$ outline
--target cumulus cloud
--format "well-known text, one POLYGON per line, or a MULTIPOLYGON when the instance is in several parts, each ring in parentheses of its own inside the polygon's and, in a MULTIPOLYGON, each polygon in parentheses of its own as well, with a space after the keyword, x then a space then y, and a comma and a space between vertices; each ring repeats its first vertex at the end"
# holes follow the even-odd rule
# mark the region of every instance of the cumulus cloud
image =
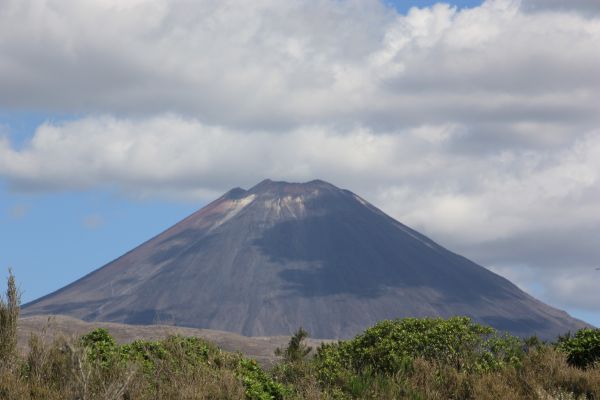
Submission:
POLYGON ((600 35, 600 20, 566 13, 526 14, 516 0, 491 0, 476 8, 458 10, 442 3, 430 8, 414 8, 404 16, 376 1, 293 1, 263 0, 258 2, 145 0, 136 2, 56 0, 40 1, 7 0, 0 11, 0 102, 3 107, 56 109, 62 111, 145 115, 167 111, 198 118, 209 124, 277 130, 317 123, 347 127, 357 123, 382 129, 419 124, 457 122, 485 128, 489 140, 500 145, 510 140, 528 144, 519 127, 554 122, 552 140, 560 146, 573 133, 562 124, 571 120, 590 127, 599 121, 595 104, 599 104, 600 54, 596 51, 600 35))
POLYGON ((15 149, 6 137, 0 143, 0 171, 14 188, 24 190, 83 189, 98 185, 115 185, 120 189, 131 194, 167 195, 189 197, 205 200, 228 188, 233 183, 250 185, 265 177, 302 180, 315 175, 337 181, 367 182, 372 176, 379 176, 387 182, 400 178, 415 179, 428 171, 428 167, 416 161, 429 148, 433 153, 429 162, 444 166, 450 161, 435 155, 443 142, 460 134, 461 127, 453 125, 427 125, 396 132, 382 132, 363 127, 338 132, 326 126, 306 126, 283 133, 279 132, 238 130, 205 124, 195 119, 188 119, 169 114, 143 119, 119 119, 111 116, 85 118, 58 124, 48 123, 39 127, 31 141, 22 149, 15 149))
POLYGON ((68 122, 42 124, 28 143, 16 147, 4 129, 0 133, 0 175, 15 190, 83 190, 101 185, 129 195, 210 200, 233 186, 249 186, 266 177, 299 181, 318 177, 360 193, 392 215, 458 251, 531 286, 522 271, 533 270, 545 299, 586 309, 600 302, 597 290, 575 283, 591 278, 588 265, 600 259, 600 202, 600 106, 600 22, 594 1, 559 2, 531 0, 488 0, 479 7, 461 10, 443 4, 399 14, 379 1, 263 0, 257 2, 160 0, 113 1, 5 0, 0 12, 0 107, 7 110, 32 109, 80 116, 68 122))
MULTIPOLYGON (((130 196, 166 196, 209 201, 234 185, 249 187, 265 177, 301 181, 319 177, 357 192, 400 220, 430 235, 445 245, 503 273, 527 288, 535 281, 521 278, 520 268, 535 268, 538 284, 543 281, 545 290, 541 295, 565 305, 575 304, 580 308, 593 308, 600 300, 598 292, 585 285, 575 290, 575 283, 594 277, 592 265, 599 259, 600 187, 600 130, 590 131, 565 148, 552 150, 504 149, 492 155, 455 151, 453 143, 462 141, 467 127, 458 124, 426 125, 384 132, 363 126, 339 133, 326 126, 307 126, 284 132, 244 131, 204 124, 198 120, 168 114, 142 119, 122 119, 108 116, 87 118, 56 124, 43 124, 25 147, 16 150, 6 138, 0 142, 0 171, 14 188, 24 190, 84 189, 101 185, 112 187, 130 196)), ((96 218, 85 225, 97 228, 96 218)))
POLYGON ((600 12, 600 3, 596 0, 571 0, 567 1, 561 0, 523 0, 523 9, 526 11, 542 12, 547 11, 571 11, 580 12, 586 15, 598 15, 600 12))
POLYGON ((600 296, 596 288, 600 272, 594 268, 574 268, 542 274, 538 268, 521 265, 517 268, 513 266, 502 266, 490 268, 495 272, 506 277, 522 289, 535 296, 562 306, 566 308, 582 309, 597 312, 597 306, 600 300, 600 296))

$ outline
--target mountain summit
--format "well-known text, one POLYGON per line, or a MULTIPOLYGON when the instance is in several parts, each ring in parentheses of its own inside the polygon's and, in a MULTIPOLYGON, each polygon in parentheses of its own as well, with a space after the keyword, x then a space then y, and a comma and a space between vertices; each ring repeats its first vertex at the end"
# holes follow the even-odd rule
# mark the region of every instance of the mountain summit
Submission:
POLYGON ((288 335, 301 326, 317 338, 347 338, 382 319, 412 316, 470 316, 477 321, 514 334, 549 337, 585 326, 582 322, 529 296, 507 280, 447 249, 390 217, 357 195, 320 180, 303 183, 277 182, 266 180, 248 190, 235 188, 162 233, 110 263, 75 282, 24 307, 24 314, 64 314, 90 321, 111 321, 135 324, 170 323, 185 326, 223 330, 250 335, 288 335))

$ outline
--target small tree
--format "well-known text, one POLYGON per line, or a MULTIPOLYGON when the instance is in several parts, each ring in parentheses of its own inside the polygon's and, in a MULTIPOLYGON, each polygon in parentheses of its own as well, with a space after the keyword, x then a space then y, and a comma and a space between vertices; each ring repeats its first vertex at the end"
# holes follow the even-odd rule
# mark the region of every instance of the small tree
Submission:
POLYGON ((292 336, 287 347, 283 349, 279 348, 275 349, 275 355, 283 357, 285 361, 290 362, 297 362, 302 360, 309 354, 313 347, 306 346, 303 342, 310 335, 301 326, 296 333, 292 336))
POLYGON ((6 297, 0 296, 0 363, 6 363, 11 361, 16 354, 17 338, 17 325, 20 308, 20 294, 16 285, 14 276, 11 269, 9 269, 9 275, 7 281, 6 297))

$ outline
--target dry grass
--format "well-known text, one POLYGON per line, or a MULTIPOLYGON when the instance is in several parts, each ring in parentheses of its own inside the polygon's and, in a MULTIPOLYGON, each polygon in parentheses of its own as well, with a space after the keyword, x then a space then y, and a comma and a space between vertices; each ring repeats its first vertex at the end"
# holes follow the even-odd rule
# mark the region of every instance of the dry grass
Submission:
POLYGON ((86 400, 95 399, 106 400, 129 399, 241 399, 245 398, 245 388, 239 377, 230 368, 214 369, 201 364, 192 366, 181 363, 181 367, 174 367, 172 363, 163 362, 156 360, 156 371, 152 374, 143 371, 141 365, 134 363, 114 364, 108 369, 86 356, 85 349, 74 339, 56 339, 50 345, 34 335, 30 341, 30 348, 27 358, 0 369, 0 399, 21 400, 32 400, 75 399, 86 400))
POLYGON ((445 363, 431 359, 415 358, 408 367, 393 373, 372 373, 373 369, 357 371, 340 364, 336 367, 333 381, 319 381, 318 359, 307 358, 303 343, 295 343, 297 356, 291 356, 290 348, 280 353, 286 355, 268 372, 238 354, 226 352, 205 341, 173 337, 157 342, 144 342, 129 346, 119 346, 104 330, 104 340, 94 341, 92 347, 76 336, 66 337, 53 330, 49 334, 43 326, 37 334, 31 334, 20 355, 17 351, 17 320, 19 312, 18 294, 11 274, 6 295, 0 302, 0 400, 71 400, 242 399, 260 400, 305 399, 312 400, 371 399, 376 400, 409 399, 469 399, 600 400, 600 365, 583 370, 569 365, 565 354, 550 345, 536 345, 519 358, 519 362, 506 364, 500 368, 476 369, 457 367, 465 363, 445 363))
POLYGON ((600 399, 600 367, 584 370, 573 367, 567 364, 565 355, 550 346, 544 346, 533 350, 524 357, 522 368, 507 367, 498 371, 483 373, 475 373, 461 372, 440 366, 424 360, 415 360, 413 373, 400 379, 406 379, 409 388, 421 398, 428 399, 500 399, 534 399, 538 400, 563 399, 600 399))
MULTIPOLYGON (((29 342, 27 356, 10 365, 4 365, 0 370, 0 399, 21 400, 86 399, 246 399, 244 383, 231 367, 236 356, 223 353, 208 359, 206 363, 194 365, 153 360, 156 367, 153 376, 144 371, 142 366, 132 362, 117 365, 108 370, 85 355, 85 350, 76 339, 55 338, 51 343, 34 335, 29 342)), ((320 384, 310 360, 279 365, 271 372, 275 378, 288 384, 291 389, 288 398, 313 400, 353 398, 368 399, 537 399, 541 400, 560 399, 600 399, 600 371, 599 367, 582 370, 569 365, 564 354, 549 346, 542 346, 530 351, 525 357, 520 367, 508 367, 487 373, 463 371, 422 359, 414 360, 412 369, 392 376, 355 376, 347 387, 320 384)), ((170 348, 175 360, 186 358, 182 350, 170 348)))

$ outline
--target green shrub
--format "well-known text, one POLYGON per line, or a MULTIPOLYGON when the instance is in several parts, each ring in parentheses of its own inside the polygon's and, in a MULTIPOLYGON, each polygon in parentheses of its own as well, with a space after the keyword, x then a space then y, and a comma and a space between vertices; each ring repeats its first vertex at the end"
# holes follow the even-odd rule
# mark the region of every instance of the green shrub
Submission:
POLYGON ((80 342, 84 349, 87 357, 102 368, 107 369, 114 367, 116 363, 120 362, 121 358, 119 353, 119 349, 114 339, 106 329, 98 328, 80 337, 80 342))
POLYGON ((585 329, 562 338, 555 347, 534 338, 520 340, 511 336, 500 336, 493 329, 474 324, 469 318, 431 319, 407 319, 381 322, 351 340, 320 346, 314 358, 307 357, 309 348, 302 344, 307 335, 302 329, 293 336, 287 348, 279 351, 282 361, 271 370, 262 369, 256 362, 236 353, 229 353, 200 338, 173 336, 157 341, 140 340, 119 346, 107 330, 97 329, 75 340, 57 338, 51 343, 33 334, 29 342, 29 351, 24 358, 14 351, 14 329, 18 307, 18 295, 13 278, 9 278, 7 300, 1 303, 1 323, 0 348, 3 352, 0 361, 0 399, 23 400, 100 399, 248 399, 252 400, 347 399, 538 399, 543 398, 600 399, 600 330, 585 329))
POLYGON ((586 368, 594 365, 600 362, 600 329, 595 329, 588 328, 579 330, 572 338, 568 335, 560 339, 557 347, 566 353, 568 362, 572 365, 581 368, 586 368))
POLYGON ((284 385, 273 380, 273 378, 262 369, 254 360, 243 358, 241 358, 238 367, 238 373, 246 389, 246 397, 251 400, 283 400, 290 392, 284 385))
POLYGON ((79 341, 84 348, 88 359, 105 369, 111 369, 119 365, 130 363, 140 366, 149 384, 147 390, 158 395, 160 388, 166 384, 174 376, 190 376, 198 373, 218 376, 223 373, 222 368, 232 370, 244 386, 246 397, 251 400, 283 400, 288 391, 284 385, 277 382, 254 361, 235 354, 227 354, 200 338, 192 337, 171 336, 163 340, 157 341, 138 340, 131 343, 119 346, 106 329, 97 329, 81 337, 79 341))
POLYGON ((507 334, 503 335, 499 335, 495 334, 484 341, 479 351, 474 367, 480 372, 496 371, 508 366, 521 367, 523 358, 525 354, 526 345, 518 338, 507 334))
POLYGON ((432 318, 417 319, 411 318, 382 321, 351 340, 322 346, 318 349, 316 358, 324 381, 333 381, 341 370, 346 369, 356 372, 368 370, 378 373, 391 374, 410 371, 414 358, 421 358, 461 370, 493 370, 508 365, 518 365, 523 355, 521 343, 518 339, 510 336, 499 336, 494 329, 476 324, 466 317, 455 317, 450 319, 432 318))
POLYGON ((151 374, 155 373, 158 365, 177 371, 184 371, 195 366, 202 365, 209 366, 209 355, 212 354, 216 357, 220 354, 220 350, 202 339, 194 337, 171 336, 163 340, 157 341, 137 340, 131 343, 120 346, 119 351, 121 359, 141 365, 144 372, 151 374))

